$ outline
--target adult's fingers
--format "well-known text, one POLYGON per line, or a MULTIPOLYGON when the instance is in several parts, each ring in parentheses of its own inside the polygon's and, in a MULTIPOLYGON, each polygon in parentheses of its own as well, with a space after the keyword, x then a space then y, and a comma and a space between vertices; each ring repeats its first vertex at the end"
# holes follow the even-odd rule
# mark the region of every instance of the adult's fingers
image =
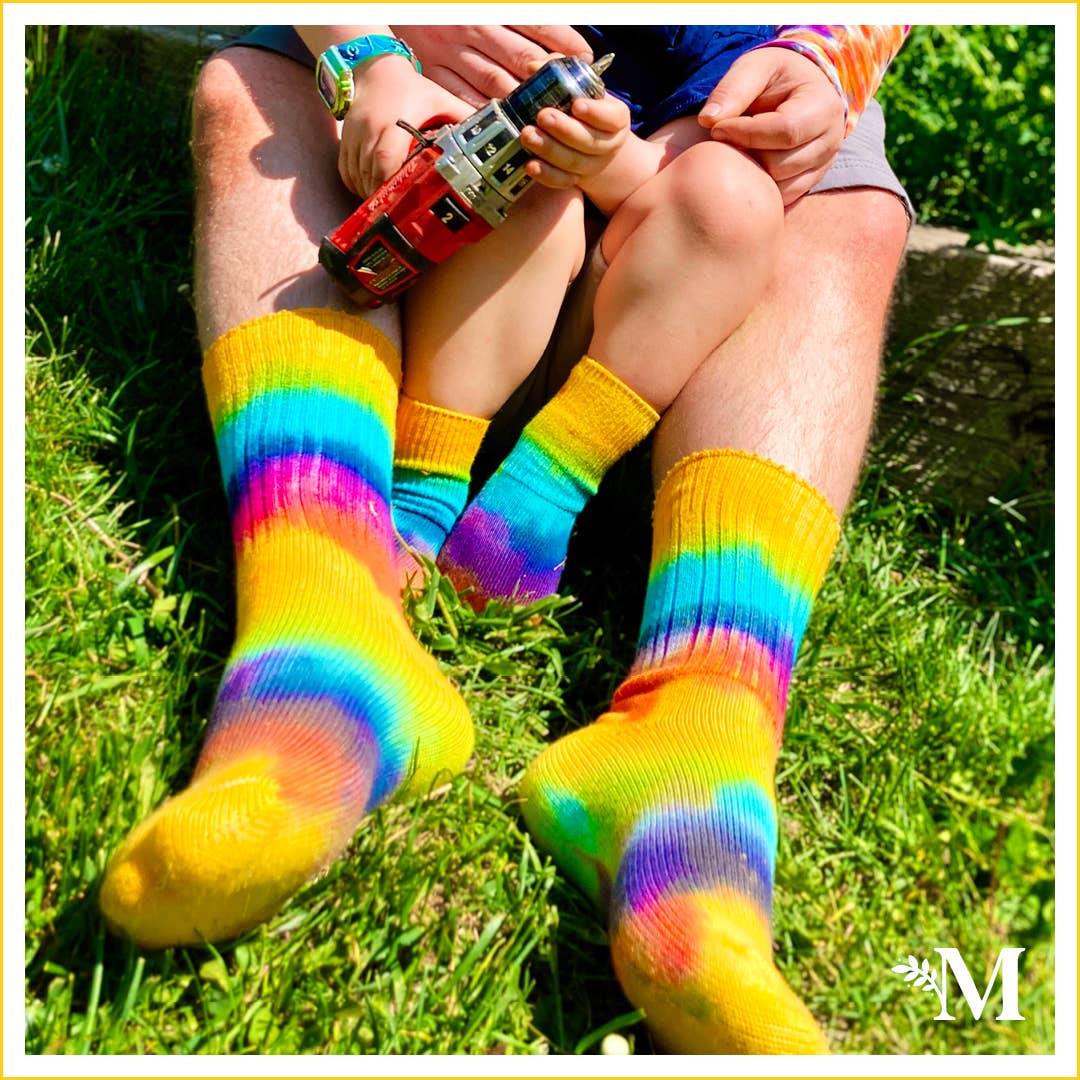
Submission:
POLYGON ((568 56, 586 56, 590 63, 594 57, 592 50, 585 38, 571 26, 547 25, 513 25, 507 27, 542 47, 547 52, 561 53, 568 56))
POLYGON ((473 108, 480 108, 488 102, 489 98, 480 93, 472 84, 452 70, 441 65, 435 65, 430 67, 425 67, 424 74, 456 97, 466 102, 473 108))
POLYGON ((818 115, 816 111, 787 107, 789 103, 785 102, 778 110, 749 116, 739 116, 722 119, 712 126, 711 132, 712 138, 717 138, 749 150, 782 150, 801 146, 823 135, 829 128, 828 118, 818 115))
POLYGON ((789 179, 781 181, 777 184, 785 207, 790 205, 809 191, 822 177, 827 170, 822 167, 805 171, 805 172, 789 179))
POLYGON ((719 122, 742 116, 758 98, 770 83, 772 73, 768 67, 755 61, 753 54, 746 54, 743 60, 751 60, 741 64, 737 61, 711 92, 699 112, 699 124, 711 128, 719 122))
POLYGON ((823 170, 827 169, 839 148, 839 143, 835 143, 828 137, 824 136, 791 150, 766 150, 756 151, 753 155, 775 181, 789 180, 811 170, 823 170))
MULTIPOLYGON (((499 48, 497 39, 480 43, 483 47, 463 46, 455 56, 451 68, 454 74, 471 86, 480 103, 496 98, 505 96, 518 85, 524 74, 518 76, 515 67, 526 67, 527 62, 513 53, 499 48)), ((530 47, 542 56, 542 51, 535 46, 530 47)))

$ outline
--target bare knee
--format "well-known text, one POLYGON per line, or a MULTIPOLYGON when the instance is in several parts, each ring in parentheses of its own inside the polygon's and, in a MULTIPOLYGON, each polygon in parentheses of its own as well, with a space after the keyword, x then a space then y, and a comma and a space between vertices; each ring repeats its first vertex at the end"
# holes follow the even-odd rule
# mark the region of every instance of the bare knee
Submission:
POLYGON ((195 84, 192 101, 192 117, 193 149, 197 164, 201 163, 211 144, 226 140, 229 129, 250 124, 256 112, 249 88, 241 77, 233 57, 219 54, 210 58, 200 71, 195 84))
POLYGON ((609 261, 632 233, 645 224, 666 234, 671 249, 696 258, 716 257, 728 263, 734 256, 751 266, 760 263, 763 268, 775 258, 784 225, 784 207, 776 184, 759 165, 741 152, 721 143, 703 142, 690 147, 625 202, 613 219, 604 240, 604 252, 609 261))
POLYGON ((192 143, 197 171, 203 171, 209 161, 249 158, 254 145, 278 143, 274 136, 287 133, 290 139, 319 157, 336 156, 337 135, 334 123, 311 89, 310 72, 290 59, 262 50, 237 47, 211 57, 198 74, 193 94, 192 143))
POLYGON ((900 200, 893 193, 879 189, 867 188, 848 190, 848 204, 853 211, 842 234, 841 242, 847 255, 863 260, 881 276, 887 276, 890 282, 898 269, 908 237, 909 223, 906 210, 900 200))
POLYGON ((668 183, 667 198, 676 210, 684 228, 700 237, 702 242, 725 251, 747 247, 772 248, 778 243, 783 226, 783 204, 777 185, 760 166, 744 154, 726 145, 714 143, 699 143, 680 155, 661 175, 668 183))

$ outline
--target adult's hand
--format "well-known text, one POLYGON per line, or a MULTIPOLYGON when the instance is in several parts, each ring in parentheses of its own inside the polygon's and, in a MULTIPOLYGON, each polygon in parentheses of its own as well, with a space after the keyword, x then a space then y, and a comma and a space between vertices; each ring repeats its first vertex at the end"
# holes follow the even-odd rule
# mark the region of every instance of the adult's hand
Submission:
POLYGON ((829 79, 813 61, 792 50, 780 47, 765 47, 747 53, 737 59, 713 91, 699 113, 699 123, 710 130, 711 137, 747 150, 776 182, 786 206, 792 204, 823 177, 843 141, 845 127, 844 104, 829 79))
POLYGON ((343 183, 358 196, 367 197, 399 168, 408 154, 413 137, 396 123, 400 119, 419 129, 437 119, 441 122, 462 120, 474 111, 472 107, 417 72, 409 60, 395 55, 384 55, 364 64, 355 72, 354 101, 343 122, 338 166, 343 183))
POLYGON ((509 26, 425 26, 394 26, 394 32, 407 41, 422 63, 425 75, 475 108, 494 98, 504 97, 553 53, 592 56, 592 51, 584 38, 570 26, 525 25, 509 26))

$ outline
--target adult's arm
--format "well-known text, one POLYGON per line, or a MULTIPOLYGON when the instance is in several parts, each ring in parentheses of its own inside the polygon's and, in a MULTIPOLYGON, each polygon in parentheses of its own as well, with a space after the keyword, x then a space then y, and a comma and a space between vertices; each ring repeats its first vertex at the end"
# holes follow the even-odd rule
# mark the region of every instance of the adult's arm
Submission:
POLYGON ((777 46, 791 49, 813 61, 823 71, 845 103, 845 135, 850 134, 868 103, 876 92, 889 65, 899 51, 911 29, 911 25, 891 25, 875 26, 841 24, 837 25, 779 25, 776 38, 762 47, 777 46))

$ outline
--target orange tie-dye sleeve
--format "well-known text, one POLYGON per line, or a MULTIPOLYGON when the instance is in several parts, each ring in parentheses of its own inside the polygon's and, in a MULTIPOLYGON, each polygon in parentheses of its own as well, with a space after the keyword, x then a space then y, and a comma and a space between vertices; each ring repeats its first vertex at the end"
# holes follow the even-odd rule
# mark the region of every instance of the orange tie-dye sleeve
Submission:
POLYGON ((762 47, 780 46, 793 49, 816 63, 830 80, 845 103, 846 115, 845 136, 850 134, 862 113, 878 88, 889 65, 900 49, 910 30, 910 25, 864 26, 858 25, 777 26, 777 37, 762 47))

